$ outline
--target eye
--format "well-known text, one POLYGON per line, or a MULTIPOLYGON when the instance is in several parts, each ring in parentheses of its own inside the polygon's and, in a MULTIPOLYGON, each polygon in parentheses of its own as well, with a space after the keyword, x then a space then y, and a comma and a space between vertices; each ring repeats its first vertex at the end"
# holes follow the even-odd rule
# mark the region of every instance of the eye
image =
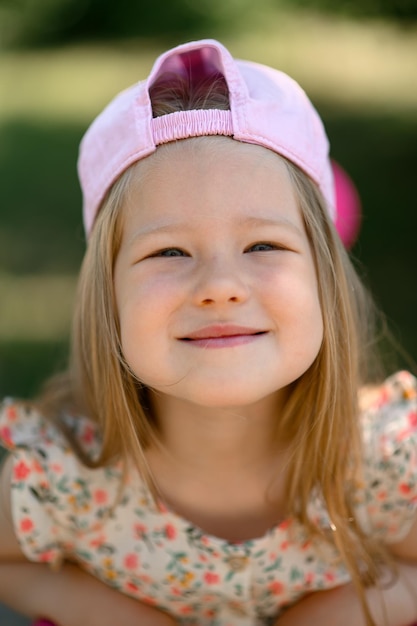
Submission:
POLYGON ((182 250, 178 248, 166 248, 152 254, 151 257, 176 257, 187 256, 189 255, 182 250))
POLYGON ((285 249, 281 246, 270 242, 258 242, 248 247, 245 251, 246 252, 261 252, 279 250, 285 249))

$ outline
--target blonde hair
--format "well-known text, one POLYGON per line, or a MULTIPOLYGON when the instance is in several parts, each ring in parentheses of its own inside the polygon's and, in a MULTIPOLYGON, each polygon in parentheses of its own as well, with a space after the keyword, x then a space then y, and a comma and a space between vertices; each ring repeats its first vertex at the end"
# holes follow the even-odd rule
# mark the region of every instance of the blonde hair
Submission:
MULTIPOLYGON (((368 623, 374 624, 366 606, 364 591, 366 585, 377 581, 385 554, 382 547, 363 534, 356 520, 352 497, 361 477, 362 451, 359 420, 358 389, 370 379, 369 366, 375 351, 374 307, 332 225, 323 198, 315 184, 294 165, 284 159, 297 195, 316 266, 324 329, 323 343, 315 362, 303 376, 292 384, 290 394, 277 428, 286 438, 291 453, 288 468, 287 498, 290 513, 309 528, 313 536, 321 533, 308 516, 308 506, 314 493, 322 496, 334 529, 329 540, 335 544, 361 596, 368 623)), ((147 402, 147 389, 133 376, 123 358, 113 284, 113 269, 120 245, 122 225, 120 208, 129 189, 134 165, 117 181, 107 196, 96 220, 81 271, 74 318, 70 367, 66 376, 53 382, 39 401, 44 411, 57 417, 63 411, 86 414, 99 425, 103 440, 101 456, 93 460, 85 457, 74 440, 73 445, 85 463, 91 466, 103 466, 115 459, 133 460, 155 496, 156 488, 146 462, 145 449, 158 438, 147 402)), ((172 87, 172 82, 167 80, 153 86, 151 93, 155 117, 182 108, 228 108, 227 87, 217 76, 209 94, 203 84, 203 100, 189 94, 189 84, 172 87)))
POLYGON ((317 358, 305 375, 295 382, 279 424, 282 431, 289 439, 292 453, 288 470, 287 495, 293 514, 315 535, 321 534, 308 517, 308 506, 313 494, 318 492, 326 506, 332 530, 329 540, 334 543, 350 573, 360 595, 368 624, 374 624, 365 600, 365 586, 377 583, 384 565, 391 563, 385 548, 362 531, 357 521, 353 504, 354 493, 362 483, 362 466, 363 456, 358 399, 359 390, 366 384, 384 376, 376 347, 376 340, 379 314, 369 293, 358 276, 328 216, 324 200, 315 184, 293 164, 286 163, 297 195, 316 266, 319 293, 324 327, 323 342, 317 358))

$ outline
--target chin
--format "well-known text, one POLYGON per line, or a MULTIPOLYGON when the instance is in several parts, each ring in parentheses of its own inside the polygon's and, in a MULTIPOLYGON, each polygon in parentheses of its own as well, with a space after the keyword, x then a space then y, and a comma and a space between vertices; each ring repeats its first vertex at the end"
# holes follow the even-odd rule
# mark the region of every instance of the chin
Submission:
POLYGON ((235 409, 252 406, 264 400, 272 395, 276 390, 270 391, 260 394, 259 390, 251 392, 251 390, 247 388, 240 390, 234 389, 232 393, 230 390, 218 390, 211 388, 208 393, 206 389, 202 394, 193 394, 189 401, 202 407, 217 409, 235 409))

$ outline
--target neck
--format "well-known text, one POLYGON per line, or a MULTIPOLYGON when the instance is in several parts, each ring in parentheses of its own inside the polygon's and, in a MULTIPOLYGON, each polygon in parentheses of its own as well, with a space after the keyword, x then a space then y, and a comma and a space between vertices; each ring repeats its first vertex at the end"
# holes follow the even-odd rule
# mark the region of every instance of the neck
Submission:
POLYGON ((222 472, 226 469, 230 471, 252 471, 254 467, 277 454, 277 450, 281 447, 276 435, 278 415, 282 409, 282 398, 277 396, 270 396, 250 406, 219 408, 197 406, 179 399, 162 397, 154 394, 152 403, 158 426, 161 443, 161 450, 177 465, 189 469, 222 472))
POLYGON ((282 407, 277 397, 268 398, 251 406, 222 409, 202 408, 170 398, 168 411, 166 399, 154 395, 153 406, 159 430, 161 445, 148 450, 148 458, 162 500, 172 509, 207 532, 234 541, 260 536, 286 514, 285 483, 287 457, 284 442, 277 441, 276 426, 282 407))

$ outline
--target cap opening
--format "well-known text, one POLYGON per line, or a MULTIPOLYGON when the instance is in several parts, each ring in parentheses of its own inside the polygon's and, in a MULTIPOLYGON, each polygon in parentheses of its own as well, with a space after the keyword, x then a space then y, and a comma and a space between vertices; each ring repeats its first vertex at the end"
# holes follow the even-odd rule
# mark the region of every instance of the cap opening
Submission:
POLYGON ((155 78, 149 88, 149 94, 152 106, 153 118, 175 112, 200 109, 211 109, 230 110, 229 90, 225 76, 221 69, 221 61, 218 51, 211 47, 205 47, 180 53, 176 53, 164 60, 155 78))

